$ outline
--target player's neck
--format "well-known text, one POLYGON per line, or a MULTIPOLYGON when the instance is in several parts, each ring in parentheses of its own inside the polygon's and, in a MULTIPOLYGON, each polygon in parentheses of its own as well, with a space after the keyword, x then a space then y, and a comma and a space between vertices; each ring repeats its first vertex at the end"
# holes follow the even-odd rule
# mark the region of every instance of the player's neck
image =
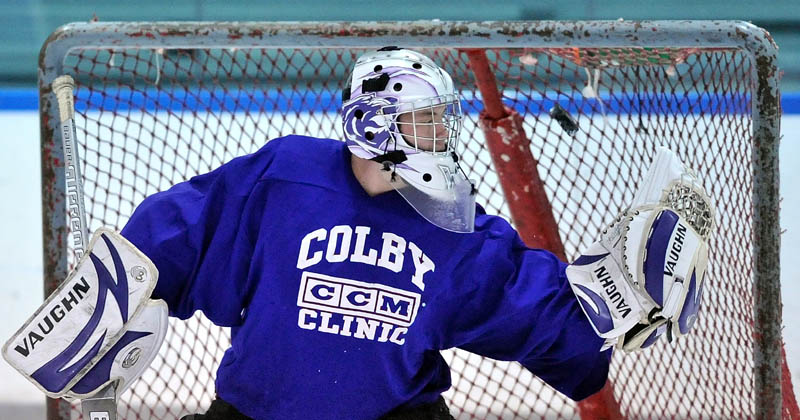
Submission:
POLYGON ((371 196, 375 196, 392 190, 393 188, 389 182, 389 173, 382 170, 382 165, 376 162, 361 158, 351 154, 351 167, 356 178, 367 194, 371 196))

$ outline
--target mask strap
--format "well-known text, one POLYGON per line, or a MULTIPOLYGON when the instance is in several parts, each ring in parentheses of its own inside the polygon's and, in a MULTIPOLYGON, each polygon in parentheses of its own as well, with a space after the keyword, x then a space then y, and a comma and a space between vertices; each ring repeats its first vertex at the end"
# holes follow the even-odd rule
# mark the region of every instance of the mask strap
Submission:
POLYGON ((392 170, 391 178, 392 182, 396 181, 396 166, 401 163, 407 160, 407 156, 403 150, 394 150, 381 155, 377 156, 370 159, 371 161, 375 161, 382 164, 384 171, 392 170))
POLYGON ((458 155, 454 152, 452 152, 451 154, 453 161, 454 159, 455 164, 458 169, 462 174, 463 175, 465 180, 466 180, 470 183, 471 187, 470 195, 475 195, 477 192, 477 190, 474 183, 468 179, 468 178, 465 172, 459 163, 459 159, 458 155))

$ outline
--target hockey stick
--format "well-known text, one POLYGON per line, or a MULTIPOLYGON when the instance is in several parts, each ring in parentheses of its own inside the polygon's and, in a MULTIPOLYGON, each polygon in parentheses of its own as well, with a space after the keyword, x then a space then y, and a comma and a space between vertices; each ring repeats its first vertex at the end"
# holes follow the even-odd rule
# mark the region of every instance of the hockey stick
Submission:
MULTIPOLYGON (((76 261, 80 260, 85 252, 88 242, 88 228, 86 220, 80 163, 76 141, 76 130, 74 120, 74 95, 75 83, 72 77, 68 75, 56 77, 51 86, 57 100, 65 161, 65 176, 69 223, 72 230, 72 237, 76 261)), ((116 420, 116 391, 113 385, 108 385, 92 397, 83 399, 81 403, 84 418, 91 420, 116 420)))
POLYGON ((64 75, 56 78, 52 84, 52 90, 56 96, 60 120, 60 126, 65 158, 65 177, 68 208, 69 226, 71 227, 76 260, 80 259, 84 253, 88 242, 88 232, 83 195, 82 178, 76 140, 76 130, 74 122, 74 108, 73 95, 75 84, 71 76, 64 75))

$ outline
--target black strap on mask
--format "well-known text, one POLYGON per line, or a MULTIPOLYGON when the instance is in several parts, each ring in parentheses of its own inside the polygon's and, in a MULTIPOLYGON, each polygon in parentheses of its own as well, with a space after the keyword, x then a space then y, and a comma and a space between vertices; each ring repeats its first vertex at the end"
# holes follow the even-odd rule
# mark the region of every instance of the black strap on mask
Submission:
POLYGON ((379 77, 374 78, 365 80, 362 83, 362 93, 373 92, 379 92, 384 90, 388 84, 389 80, 389 75, 385 73, 381 73, 379 77))
POLYGON ((391 178, 392 182, 396 182, 396 166, 401 163, 407 160, 407 157, 404 151, 400 150, 393 150, 372 158, 369 160, 377 162, 382 164, 383 166, 382 170, 387 171, 391 171, 391 178))
POLYGON ((452 158, 454 161, 457 168, 462 174, 466 180, 470 183, 471 187, 470 195, 474 195, 477 193, 477 189, 474 183, 470 180, 469 179, 466 173, 463 169, 459 163, 459 156, 454 152, 451 153, 452 158))
POLYGON ((351 95, 351 85, 349 84, 343 89, 342 94, 342 103, 344 103, 348 101, 350 99, 351 95))
POLYGON ((399 164, 407 160, 407 156, 403 150, 393 150, 372 158, 370 160, 380 163, 389 162, 395 165, 399 164))

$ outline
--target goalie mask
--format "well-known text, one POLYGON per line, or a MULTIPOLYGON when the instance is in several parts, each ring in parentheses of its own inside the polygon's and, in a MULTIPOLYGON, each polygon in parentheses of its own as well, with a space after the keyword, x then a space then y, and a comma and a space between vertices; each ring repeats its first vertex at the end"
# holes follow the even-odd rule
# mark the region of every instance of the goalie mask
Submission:
POLYGON ((343 95, 342 117, 346 143, 351 152, 358 157, 383 163, 385 170, 392 171, 390 184, 419 214, 432 223, 444 229, 456 232, 472 232, 474 228, 475 189, 459 166, 456 151, 462 120, 460 97, 456 94, 451 76, 427 57, 414 51, 389 46, 374 52, 367 53, 358 59, 343 95))

